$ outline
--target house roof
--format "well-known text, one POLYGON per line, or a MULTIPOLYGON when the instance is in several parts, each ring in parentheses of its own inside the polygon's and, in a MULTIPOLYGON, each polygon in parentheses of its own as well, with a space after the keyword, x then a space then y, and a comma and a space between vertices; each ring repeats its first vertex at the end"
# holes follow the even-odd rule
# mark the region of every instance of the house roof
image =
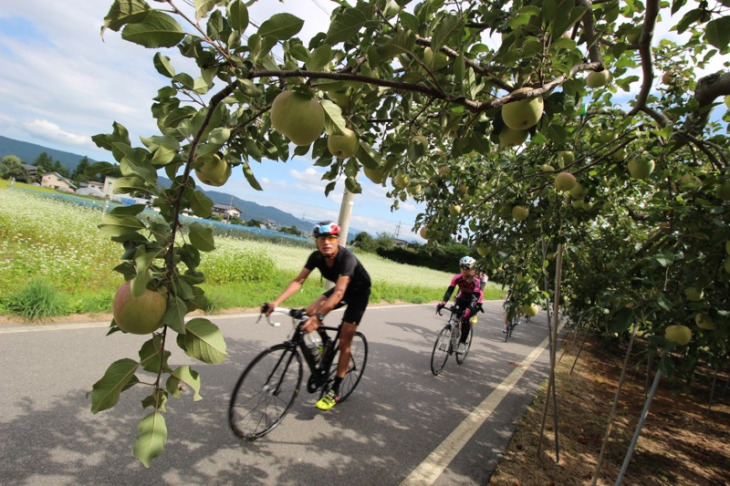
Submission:
POLYGON ((240 212, 240 209, 235 206, 226 204, 216 204, 212 207, 216 209, 226 210, 230 210, 235 209, 235 210, 240 212))

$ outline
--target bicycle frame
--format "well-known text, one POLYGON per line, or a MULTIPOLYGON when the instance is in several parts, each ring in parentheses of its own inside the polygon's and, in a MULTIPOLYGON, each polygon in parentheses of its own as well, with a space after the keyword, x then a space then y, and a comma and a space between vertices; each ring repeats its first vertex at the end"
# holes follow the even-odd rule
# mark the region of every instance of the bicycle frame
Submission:
MULTIPOLYGON (((308 384, 307 389, 312 394, 327 382, 330 368, 334 355, 331 351, 335 349, 339 341, 340 333, 340 327, 334 327, 322 325, 315 332, 322 330, 335 332, 335 336, 331 341, 328 349, 325 350, 325 355, 318 363, 307 347, 304 338, 305 333, 301 330, 301 326, 307 321, 309 317, 303 309, 292 309, 276 307, 273 312, 285 314, 291 317, 293 330, 291 337, 284 343, 292 348, 299 348, 311 373, 311 380, 308 384)), ((280 323, 271 321, 268 315, 266 317, 270 325, 277 327, 280 326, 280 323)))

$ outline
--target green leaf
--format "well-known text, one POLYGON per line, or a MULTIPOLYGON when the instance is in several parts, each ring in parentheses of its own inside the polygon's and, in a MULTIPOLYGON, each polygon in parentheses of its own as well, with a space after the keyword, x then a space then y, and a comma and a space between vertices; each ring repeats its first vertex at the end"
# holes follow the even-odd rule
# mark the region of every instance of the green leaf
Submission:
POLYGON ((205 363, 212 364, 220 363, 227 357, 226 344, 222 334, 217 326, 205 318, 195 318, 186 323, 186 334, 178 336, 178 342, 183 344, 181 347, 185 350, 186 354, 205 363))
POLYGON ((195 215, 202 218, 209 218, 212 214, 212 207, 214 206, 214 202, 202 192, 196 190, 190 194, 188 202, 193 213, 195 215))
POLYGON ((102 378, 94 384, 91 394, 91 409, 92 413, 96 413, 111 408, 118 402, 121 392, 139 381, 135 375, 139 363, 129 358, 125 358, 112 363, 109 367, 102 378))
POLYGON ((730 16, 725 16, 711 21, 707 23, 705 33, 705 38, 709 44, 713 45, 723 52, 726 50, 730 41, 730 16))
POLYGON ((622 332, 626 330, 630 327, 634 317, 634 313, 633 309, 624 308, 615 313, 609 323, 609 331, 614 333, 618 333, 622 332))
POLYGON ((168 297, 167 307, 162 320, 164 325, 166 325, 171 329, 180 334, 184 334, 185 330, 184 317, 187 313, 187 305, 182 299, 170 293, 168 297))
POLYGON ((361 139, 359 140, 360 148, 355 156, 358 161, 365 167, 372 169, 380 169, 382 165, 382 159, 379 154, 374 151, 370 145, 361 139))
POLYGON ((174 396, 178 397, 180 393, 180 383, 183 383, 188 386, 193 390, 193 401, 201 401, 203 397, 199 394, 201 385, 201 380, 198 372, 191 369, 190 366, 185 365, 179 367, 172 372, 166 383, 166 390, 174 396))
POLYGON ((305 21, 289 13, 280 13, 274 15, 263 23, 257 32, 261 37, 271 36, 280 41, 286 40, 299 33, 305 21))
POLYGON ((151 11, 149 5, 143 0, 116 0, 112 5, 104 18, 104 28, 108 28, 116 32, 125 25, 129 23, 134 23, 143 20, 151 11))
POLYGON ((109 211, 109 215, 136 215, 142 212, 147 206, 143 204, 134 204, 127 206, 118 206, 109 211))
POLYGON ((228 7, 229 19, 232 29, 242 32, 246 29, 249 23, 249 15, 245 3, 240 0, 234 0, 228 7))
POLYGON ((264 190, 262 188, 256 179, 252 170, 248 162, 245 159, 242 164, 242 170, 244 175, 250 186, 256 190, 260 191, 264 190))
POLYGON ((325 44, 314 49, 311 53, 306 63, 307 69, 313 71, 322 71, 329 64, 333 57, 331 45, 325 44))
POLYGON ((441 47, 447 44, 449 39, 458 31, 462 29, 463 25, 461 18, 453 15, 445 15, 437 24, 432 34, 431 45, 433 51, 435 52, 439 51, 441 47))
POLYGON ((153 60, 153 64, 158 73, 166 77, 171 78, 175 76, 175 70, 170 61, 169 57, 165 56, 158 52, 154 56, 153 60))
POLYGON ((119 237, 131 233, 135 233, 140 230, 145 228, 144 224, 134 216, 130 215, 115 215, 109 214, 102 217, 102 221, 98 226, 102 233, 114 237, 119 237))
POLYGON ((406 30, 400 30, 386 42, 378 48, 378 53, 384 61, 390 59, 398 55, 411 52, 415 44, 416 37, 412 31, 406 30))
POLYGON ((328 43, 334 45, 340 42, 345 42, 351 39, 372 17, 372 15, 367 15, 366 9, 351 8, 347 8, 339 14, 331 23, 326 36, 328 43))
POLYGON ((337 133, 344 133, 344 129, 348 127, 345 119, 342 115, 342 109, 335 103, 326 99, 322 99, 321 104, 324 110, 326 122, 330 123, 337 133))
POLYGON ((145 342, 140 349, 139 353, 141 366, 147 371, 154 373, 156 373, 167 367, 167 359, 171 354, 170 352, 163 349, 162 342, 162 336, 159 334, 155 334, 153 338, 145 342))
POLYGON ((148 468, 151 460, 161 454, 167 441, 167 429, 164 417, 158 410, 143 418, 139 424, 137 437, 133 449, 134 456, 148 468))
POLYGON ((122 32, 122 38, 128 41, 150 48, 172 47, 176 45, 184 38, 185 34, 182 28, 175 19, 164 13, 156 11, 152 11, 140 22, 126 25, 122 32))
POLYGON ((196 12, 196 20, 200 21, 202 19, 206 17, 209 13, 215 7, 219 0, 196 0, 194 1, 196 12))
POLYGON ((189 225, 189 238, 191 244, 201 251, 213 251, 215 248, 213 233, 213 229, 196 222, 189 225))

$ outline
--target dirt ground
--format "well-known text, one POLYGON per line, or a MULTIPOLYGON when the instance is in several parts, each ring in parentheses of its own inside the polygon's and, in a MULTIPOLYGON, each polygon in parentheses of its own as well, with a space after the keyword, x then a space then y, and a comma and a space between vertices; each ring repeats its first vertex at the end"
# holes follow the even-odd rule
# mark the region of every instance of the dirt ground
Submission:
MULTIPOLYGON (((518 424, 518 428, 488 484, 509 486, 586 485, 592 484, 608 423, 608 419, 616 393, 626 350, 608 351, 595 342, 587 342, 583 349, 571 337, 563 345, 556 369, 559 461, 557 461, 552 402, 548 408, 544 437, 539 439, 544 412, 544 388, 518 424)), ((664 485, 730 485, 730 393, 727 373, 718 375, 712 405, 708 408, 713 374, 709 372, 691 386, 691 394, 680 394, 666 382, 661 384, 651 405, 635 449, 625 473, 623 484, 641 486, 664 485)), ((646 362, 637 364, 637 359, 633 359, 621 392, 596 485, 615 485, 654 377, 652 372, 647 383, 646 362)))

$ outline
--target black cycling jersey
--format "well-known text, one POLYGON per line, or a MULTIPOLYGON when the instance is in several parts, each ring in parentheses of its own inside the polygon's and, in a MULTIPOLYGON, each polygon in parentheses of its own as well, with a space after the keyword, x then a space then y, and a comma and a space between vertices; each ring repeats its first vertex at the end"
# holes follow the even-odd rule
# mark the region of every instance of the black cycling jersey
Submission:
POLYGON ((325 257, 318 251, 314 251, 309 257, 304 267, 310 270, 317 268, 325 279, 336 282, 340 275, 350 277, 350 281, 347 287, 345 295, 345 301, 348 294, 366 291, 370 291, 371 283, 369 274, 353 253, 348 250, 344 247, 340 246, 334 262, 331 267, 326 264, 325 257))

